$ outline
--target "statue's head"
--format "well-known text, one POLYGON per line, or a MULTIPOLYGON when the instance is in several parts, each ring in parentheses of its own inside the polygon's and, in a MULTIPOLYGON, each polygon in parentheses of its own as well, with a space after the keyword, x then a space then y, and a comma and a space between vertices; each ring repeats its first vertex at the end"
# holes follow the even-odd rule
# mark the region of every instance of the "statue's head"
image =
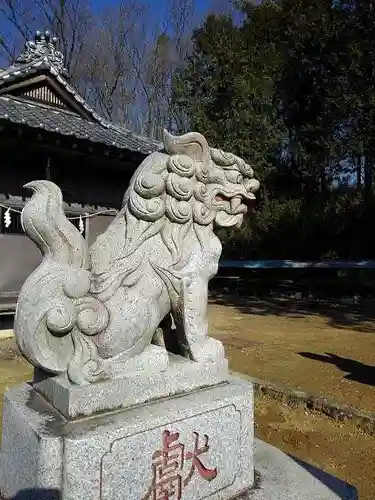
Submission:
POLYGON ((126 201, 132 214, 140 220, 155 221, 165 216, 172 222, 183 224, 190 221, 206 226, 212 223, 221 227, 240 226, 248 206, 255 198, 254 192, 259 189, 259 181, 255 179, 253 170, 244 160, 230 153, 226 153, 218 149, 210 148, 205 138, 200 133, 188 133, 177 138, 164 131, 164 146, 168 157, 164 154, 156 153, 147 158, 134 175, 126 201))
POLYGON ((221 227, 239 226, 242 222, 243 218, 247 211, 249 206, 255 199, 254 193, 259 189, 259 181, 253 178, 254 173, 251 167, 242 159, 231 153, 227 153, 218 149, 210 148, 210 159, 205 163, 198 163, 196 175, 197 181, 197 187, 195 193, 196 199, 202 203, 205 207, 210 209, 214 224, 221 227))

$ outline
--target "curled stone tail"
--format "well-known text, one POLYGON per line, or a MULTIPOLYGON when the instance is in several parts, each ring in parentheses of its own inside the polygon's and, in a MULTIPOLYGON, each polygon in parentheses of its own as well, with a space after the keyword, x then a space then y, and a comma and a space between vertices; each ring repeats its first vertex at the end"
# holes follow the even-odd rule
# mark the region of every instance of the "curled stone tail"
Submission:
POLYGON ((69 221, 66 217, 63 208, 63 203, 61 190, 54 183, 44 180, 30 182, 24 186, 27 188, 32 189, 34 193, 31 199, 24 207, 21 217, 22 226, 25 232, 36 244, 41 251, 44 257, 50 258, 61 264, 66 264, 73 267, 86 269, 88 266, 88 251, 86 242, 78 230, 69 221))
POLYGON ((95 347, 91 338, 106 327, 109 319, 107 308, 96 299, 89 296, 91 280, 91 274, 89 269, 88 250, 86 242, 80 233, 66 218, 63 208, 62 193, 56 185, 48 181, 36 181, 25 185, 34 191, 34 195, 22 211, 21 221, 26 234, 36 243, 43 255, 43 262, 26 280, 20 292, 15 317, 15 331, 18 345, 22 353, 36 366, 48 372, 55 373, 67 372, 68 376, 81 383, 92 375, 86 367, 95 358, 95 347))

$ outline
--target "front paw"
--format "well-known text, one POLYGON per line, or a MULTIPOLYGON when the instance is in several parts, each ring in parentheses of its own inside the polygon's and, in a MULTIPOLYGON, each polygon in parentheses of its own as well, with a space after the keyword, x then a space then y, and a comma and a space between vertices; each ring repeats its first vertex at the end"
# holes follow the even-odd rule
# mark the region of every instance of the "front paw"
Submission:
POLYGON ((225 358, 225 353, 223 345, 220 341, 213 338, 208 337, 204 337, 196 340, 190 344, 190 348, 193 359, 197 362, 217 362, 225 358))

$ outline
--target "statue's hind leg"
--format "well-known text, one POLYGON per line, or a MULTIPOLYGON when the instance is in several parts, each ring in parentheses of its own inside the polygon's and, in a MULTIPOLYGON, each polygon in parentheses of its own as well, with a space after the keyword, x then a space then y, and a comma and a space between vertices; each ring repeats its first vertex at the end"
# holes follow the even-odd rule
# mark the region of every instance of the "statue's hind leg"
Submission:
POLYGON ((181 352, 186 356, 198 362, 208 361, 213 362, 219 361, 225 357, 224 349, 221 342, 208 336, 207 306, 208 298, 208 282, 201 278, 183 278, 181 281, 181 291, 179 300, 172 312, 176 327, 175 333, 181 352))

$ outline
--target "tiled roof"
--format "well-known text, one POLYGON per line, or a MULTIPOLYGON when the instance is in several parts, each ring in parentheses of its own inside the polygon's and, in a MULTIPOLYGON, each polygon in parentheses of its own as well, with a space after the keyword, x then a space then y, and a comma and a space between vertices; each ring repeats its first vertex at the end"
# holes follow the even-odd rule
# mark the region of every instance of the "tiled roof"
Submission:
POLYGON ((0 71, 0 88, 13 82, 43 72, 49 72, 53 78, 58 81, 75 100, 79 104, 84 108, 87 113, 91 116, 93 120, 101 123, 106 126, 105 120, 96 113, 85 101, 71 85, 60 74, 54 66, 48 59, 47 57, 43 57, 23 65, 14 65, 4 70, 0 71))
POLYGON ((35 40, 26 42, 25 48, 13 65, 0 71, 0 120, 11 122, 60 134, 94 142, 124 150, 146 154, 163 149, 163 145, 157 141, 138 135, 119 125, 112 124, 96 113, 67 81, 67 72, 64 67, 63 54, 56 49, 57 40, 47 32, 37 32, 35 40), (60 84, 68 95, 73 98, 82 110, 85 118, 76 113, 11 95, 7 91, 8 86, 46 72, 60 84))
POLYGON ((162 149, 163 147, 162 143, 135 134, 124 128, 108 123, 104 127, 102 123, 87 120, 72 112, 59 109, 7 95, 0 96, 0 121, 5 121, 29 126, 29 127, 89 141, 102 144, 124 150, 128 150, 134 152, 139 152, 146 155, 162 149))

